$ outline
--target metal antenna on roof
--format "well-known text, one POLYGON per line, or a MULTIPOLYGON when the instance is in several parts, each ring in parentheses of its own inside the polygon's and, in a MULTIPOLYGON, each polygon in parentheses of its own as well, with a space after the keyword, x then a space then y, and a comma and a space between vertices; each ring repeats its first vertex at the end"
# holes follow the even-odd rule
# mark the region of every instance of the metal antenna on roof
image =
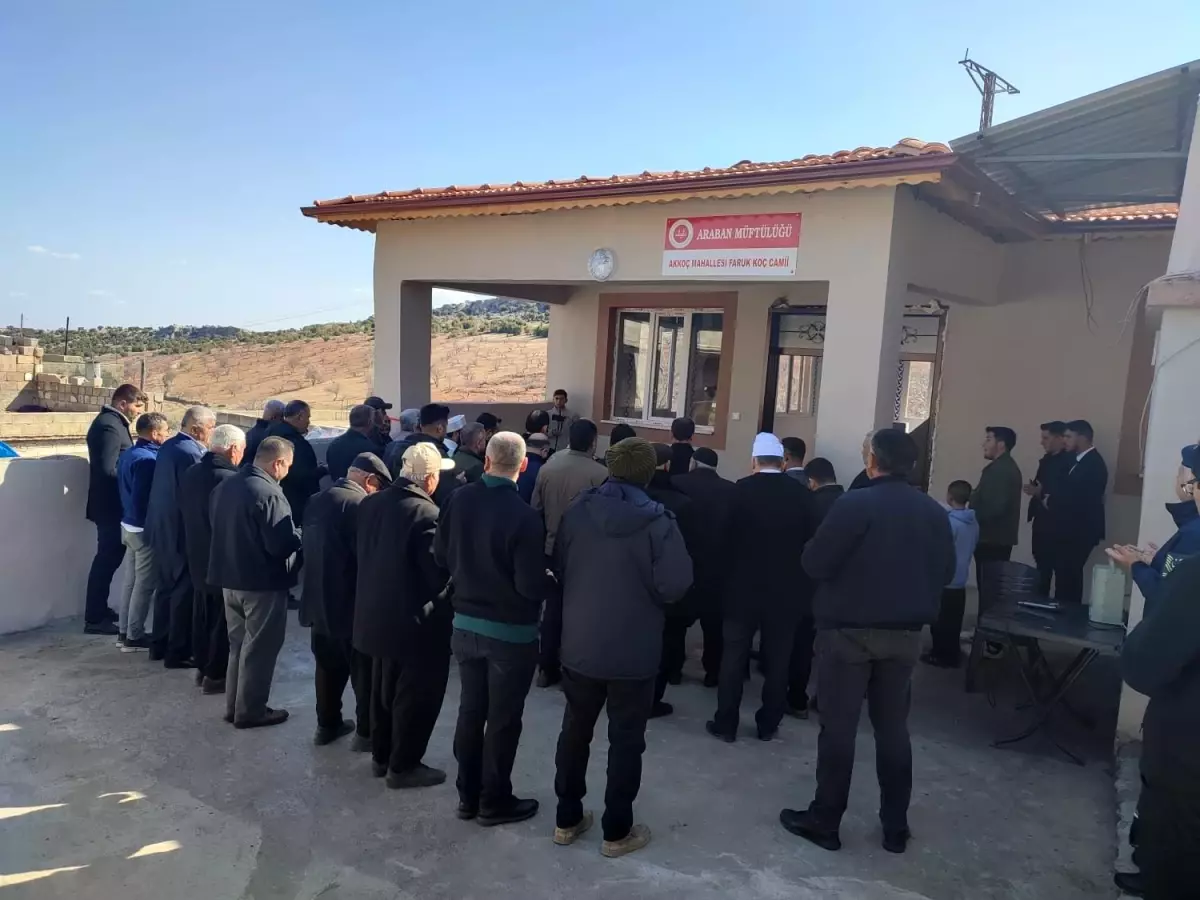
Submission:
POLYGON ((992 123, 995 97, 997 93, 1014 94, 1020 93, 1019 89, 990 69, 969 58, 969 47, 959 64, 963 66, 982 95, 980 118, 980 131, 988 128, 992 123))

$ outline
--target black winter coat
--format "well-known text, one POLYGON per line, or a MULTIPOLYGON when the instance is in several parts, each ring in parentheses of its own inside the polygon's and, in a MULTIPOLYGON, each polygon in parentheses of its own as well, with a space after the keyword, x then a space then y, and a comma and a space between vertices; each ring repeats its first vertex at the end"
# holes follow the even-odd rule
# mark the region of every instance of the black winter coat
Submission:
POLYGON ((182 517, 188 568, 195 589, 208 593, 219 593, 219 589, 209 585, 206 581, 211 551, 212 536, 211 503, 212 495, 218 485, 237 474, 239 470, 223 456, 208 452, 201 458, 200 462, 186 470, 181 478, 179 488, 179 501, 182 517))
POLYGON ((536 624, 549 589, 546 573, 545 530, 541 515, 522 500, 513 482, 491 486, 486 478, 456 490, 442 513, 434 546, 437 562, 449 571, 453 584, 453 606, 455 611, 474 617, 507 624, 536 624))
POLYGON ((287 422, 282 420, 272 423, 267 433, 267 437, 279 437, 287 440, 293 445, 294 453, 292 465, 287 475, 279 484, 291 508, 293 517, 297 523, 302 523, 309 498, 320 491, 320 481, 326 470, 318 464, 316 453, 304 435, 287 422))
POLYGON ((690 499, 700 530, 699 543, 694 551, 689 549, 696 578, 685 602, 695 614, 719 610, 731 553, 725 542, 733 503, 734 483, 720 476, 713 468, 697 468, 687 474, 672 479, 674 486, 690 499))
POLYGON ((730 562, 724 595, 724 607, 726 616, 753 615, 769 604, 794 604, 806 615, 811 607, 811 588, 800 561, 800 549, 815 531, 816 517, 813 494, 798 481, 779 472, 759 472, 738 480, 732 495, 732 509, 724 541, 730 562))
POLYGON ((563 516, 555 541, 555 569, 561 584, 561 663, 569 670, 599 680, 647 679, 656 676, 660 664, 665 608, 683 598, 693 580, 693 566, 673 516, 638 487, 611 478, 601 486, 581 494, 563 516))
MULTIPOLYGON (((669 473, 658 469, 645 490, 650 499, 660 504, 674 516, 684 541, 685 547, 692 561, 694 575, 698 565, 697 561, 713 548, 708 541, 701 515, 692 499, 677 486, 669 473)), ((667 610, 667 614, 689 617, 698 615, 701 609, 702 597, 697 591, 697 584, 694 578, 692 588, 680 603, 674 604, 667 610)), ((686 444, 678 444, 674 447, 691 447, 686 444)))
POLYGON ((301 535, 294 522, 291 509, 278 483, 262 469, 252 466, 221 483, 213 493, 211 501, 211 520, 214 525, 207 580, 212 587, 246 591, 268 591, 287 590, 293 583, 292 567, 297 553, 301 547, 301 535))
POLYGON ((267 435, 269 429, 273 422, 259 417, 256 422, 246 433, 246 449, 240 465, 244 469, 252 466, 258 448, 262 441, 267 435))
POLYGON ((1153 603, 1148 598, 1144 617, 1127 637, 1122 650, 1121 661, 1124 680, 1133 688, 1149 697, 1143 723, 1143 745, 1140 764, 1143 777, 1160 788, 1194 794, 1200 791, 1200 697, 1200 605, 1196 601, 1200 593, 1200 556, 1185 559, 1164 581, 1153 603))
POLYGON ((867 487, 850 491, 838 498, 803 551, 803 568, 818 585, 812 611, 818 628, 850 627, 919 629, 937 618, 942 590, 955 576, 956 556, 949 517, 942 506, 902 478, 886 477, 873 479, 867 487))
POLYGON ((352 481, 343 478, 310 500, 303 525, 304 563, 301 576, 303 586, 299 614, 300 625, 313 628, 314 633, 347 639, 352 637, 357 576, 357 523, 359 506, 368 496, 364 488, 352 481))
POLYGON ((823 521, 834 504, 845 492, 844 488, 836 483, 821 486, 811 493, 813 499, 817 527, 823 521))
POLYGON ((438 509, 428 494, 412 482, 400 477, 388 488, 368 497, 359 506, 357 528, 357 573, 353 636, 353 648, 373 658, 402 658, 415 647, 443 643, 448 655, 451 614, 449 605, 443 598, 449 574, 434 561, 433 543, 438 524, 438 509))
POLYGON ((350 429, 329 443, 326 453, 326 464, 330 478, 336 480, 345 478, 350 467, 356 457, 363 453, 372 453, 378 455, 382 452, 380 444, 369 436, 357 431, 350 429))
POLYGON ((132 446, 130 423, 116 408, 105 405, 89 426, 86 437, 89 461, 89 483, 86 504, 86 518, 95 523, 120 523, 123 513, 118 484, 117 467, 119 455, 132 446))

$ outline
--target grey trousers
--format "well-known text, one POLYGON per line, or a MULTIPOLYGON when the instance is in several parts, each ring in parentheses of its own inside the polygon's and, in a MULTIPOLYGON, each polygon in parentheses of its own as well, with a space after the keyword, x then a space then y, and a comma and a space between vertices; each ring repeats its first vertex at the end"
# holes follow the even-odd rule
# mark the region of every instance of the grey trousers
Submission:
POLYGON ((226 695, 227 713, 237 723, 259 719, 265 715, 276 662, 285 638, 287 615, 287 591, 239 591, 226 588, 223 592, 229 640, 229 660, 226 679, 226 695))
POLYGON ((122 527, 122 542, 127 549, 125 564, 127 568, 117 628, 130 639, 139 639, 145 636, 145 626, 155 592, 157 581, 152 548, 144 532, 130 532, 122 527))

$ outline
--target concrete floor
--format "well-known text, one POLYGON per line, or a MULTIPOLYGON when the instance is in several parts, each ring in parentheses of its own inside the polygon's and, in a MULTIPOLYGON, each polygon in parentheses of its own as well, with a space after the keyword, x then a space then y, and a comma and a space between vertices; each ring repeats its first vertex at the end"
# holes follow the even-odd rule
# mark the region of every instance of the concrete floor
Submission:
MULTIPOLYGON (((553 847, 553 753, 563 701, 558 691, 532 691, 514 777, 517 792, 540 798, 544 809, 532 822, 487 830, 455 819, 453 783, 421 792, 389 792, 369 774, 369 760, 341 745, 313 748, 314 713, 307 634, 293 622, 277 673, 272 702, 293 712, 283 727, 239 733, 222 723, 223 698, 200 696, 188 672, 168 672, 139 655, 121 655, 108 639, 84 637, 75 623, 0 640, 0 881, 4 897, 205 900, 380 900, 396 898, 734 898, 918 900, 1115 897, 1110 878, 1114 851, 1114 801, 1110 754, 1117 676, 1107 668, 1090 672, 1079 697, 1102 697, 1097 731, 1072 733, 1070 743, 1090 756, 1085 768, 1069 764, 1044 742, 1017 750, 993 750, 988 741, 1020 726, 1010 693, 993 710, 982 695, 963 695, 959 673, 922 669, 914 690, 914 842, 905 856, 889 855, 879 847, 872 741, 865 722, 850 809, 842 827, 843 851, 831 854, 786 834, 776 822, 780 807, 806 805, 813 789, 817 724, 787 719, 777 741, 721 744, 703 733, 716 696, 694 681, 700 667, 691 659, 684 684, 669 691, 678 713, 650 725, 638 817, 652 828, 655 840, 645 851, 613 862, 600 857, 598 829, 573 848, 553 847)), ((451 743, 458 688, 454 677, 426 762, 453 770, 451 743)), ((599 736, 592 759, 589 808, 602 802, 605 743, 599 736)), ((744 729, 752 726, 749 695, 743 707, 744 729)))

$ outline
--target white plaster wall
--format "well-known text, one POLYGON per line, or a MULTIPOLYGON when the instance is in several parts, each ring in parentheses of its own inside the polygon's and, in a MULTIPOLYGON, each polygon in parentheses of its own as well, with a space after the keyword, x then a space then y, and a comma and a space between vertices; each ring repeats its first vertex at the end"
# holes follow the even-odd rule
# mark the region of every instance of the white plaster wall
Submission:
MULTIPOLYGON (((54 457, 35 459, 0 459, 0 580, 0 635, 37 628, 57 618, 83 615, 87 579, 96 544, 95 526, 84 518, 89 473, 87 460, 75 457, 54 457)), ((109 602, 116 609, 124 577, 124 566, 115 576, 109 602)))
MULTIPOLYGON (((1026 478, 1033 476, 1041 451, 1038 440, 1041 421, 1084 417, 1094 425, 1098 448, 1108 464, 1112 492, 1132 341, 1132 325, 1122 334, 1124 319, 1137 291, 1165 267, 1170 244, 1169 234, 1092 242, 1085 248, 1094 291, 1093 326, 1087 327, 1077 241, 1065 240, 1005 245, 997 306, 979 307, 956 302, 948 311, 931 489, 940 498, 951 480, 965 478, 974 484, 984 463, 980 448, 985 425, 1008 425, 1018 432, 1018 445, 1014 454, 1026 478)), ((1137 538, 1138 498, 1109 496, 1108 539, 1133 541, 1137 538)), ((1014 557, 1032 563, 1029 525, 1022 522, 1021 542, 1014 557)))

